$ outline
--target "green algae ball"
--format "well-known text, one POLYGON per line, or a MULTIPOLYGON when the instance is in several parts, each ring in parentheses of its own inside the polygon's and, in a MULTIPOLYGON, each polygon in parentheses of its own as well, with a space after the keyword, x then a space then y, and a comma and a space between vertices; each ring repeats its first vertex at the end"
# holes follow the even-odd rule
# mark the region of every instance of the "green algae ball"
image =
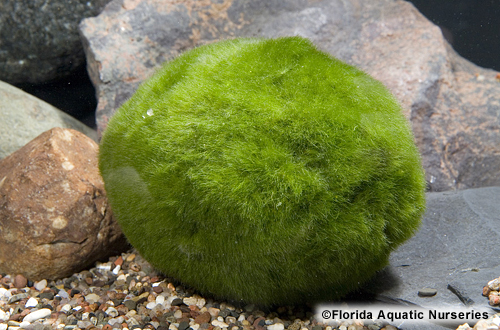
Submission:
POLYGON ((308 40, 298 37, 273 39, 238 39, 206 45, 190 51, 168 63, 140 87, 110 120, 101 142, 99 164, 112 209, 130 243, 159 270, 202 293, 225 299, 268 305, 288 304, 336 299, 357 288, 388 263, 388 254, 417 231, 425 205, 425 181, 419 155, 408 124, 396 100, 379 81, 315 48, 308 40))

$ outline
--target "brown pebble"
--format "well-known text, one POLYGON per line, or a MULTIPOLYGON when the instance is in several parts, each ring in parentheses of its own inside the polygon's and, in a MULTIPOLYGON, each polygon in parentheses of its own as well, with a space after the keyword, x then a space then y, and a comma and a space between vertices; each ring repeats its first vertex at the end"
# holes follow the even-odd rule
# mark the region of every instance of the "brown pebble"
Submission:
POLYGON ((158 286, 153 287, 153 291, 156 293, 158 293, 158 294, 163 292, 163 288, 162 287, 158 285, 158 286))
POLYGON ((141 269, 140 265, 139 265, 136 263, 132 263, 129 265, 129 269, 136 272, 139 272, 141 269))
POLYGON ((500 304, 500 296, 496 295, 489 295, 489 304, 493 306, 500 304))
POLYGON ((105 330, 111 330, 114 328, 109 324, 105 324, 107 325, 104 325, 102 329, 105 330))
POLYGON ((135 254, 130 254, 125 260, 128 262, 130 262, 134 260, 136 256, 135 254))
POLYGON ((14 314, 10 316, 9 320, 12 321, 19 321, 21 317, 21 314, 19 313, 15 314, 14 314))
POLYGON ((27 286, 27 279, 23 275, 19 274, 14 277, 14 286, 17 288, 23 288, 27 286))
POLYGON ((485 296, 489 296, 489 294, 492 290, 487 286, 484 286, 482 291, 482 295, 485 296))
POLYGON ((120 304, 122 305, 119 305, 115 307, 117 311, 118 311, 120 315, 124 315, 128 313, 129 312, 129 308, 124 305, 120 304))
POLYGON ((123 263, 123 258, 120 256, 114 261, 114 265, 117 266, 121 266, 123 263))
POLYGON ((211 319, 211 316, 209 312, 205 312, 203 313, 198 315, 195 319, 195 323, 202 325, 200 324, 204 323, 210 323, 211 319))
POLYGON ((253 323, 254 328, 257 330, 265 330, 264 326, 265 324, 265 318, 263 317, 258 317, 253 323))
POLYGON ((28 308, 26 308, 26 309, 22 311, 20 315, 22 316, 20 317, 23 317, 30 313, 32 311, 28 308))

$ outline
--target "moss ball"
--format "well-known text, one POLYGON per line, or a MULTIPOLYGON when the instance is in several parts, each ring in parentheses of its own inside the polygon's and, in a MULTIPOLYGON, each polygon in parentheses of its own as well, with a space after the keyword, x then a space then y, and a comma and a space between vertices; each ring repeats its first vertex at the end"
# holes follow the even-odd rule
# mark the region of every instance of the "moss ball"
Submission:
POLYGON ((298 36, 274 39, 238 39, 209 44, 192 50, 167 63, 128 100, 111 119, 101 141, 99 164, 112 209, 129 242, 160 271, 203 293, 224 299, 267 305, 289 304, 336 299, 357 288, 387 264, 390 252, 415 233, 425 207, 425 181, 420 159, 409 125, 395 99, 379 81, 315 48, 311 42, 298 36))

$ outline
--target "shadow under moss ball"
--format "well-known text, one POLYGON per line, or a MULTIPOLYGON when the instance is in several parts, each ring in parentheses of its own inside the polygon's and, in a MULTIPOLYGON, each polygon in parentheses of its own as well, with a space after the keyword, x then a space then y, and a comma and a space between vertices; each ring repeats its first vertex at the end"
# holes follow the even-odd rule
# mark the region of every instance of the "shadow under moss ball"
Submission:
POLYGON ((315 48, 308 40, 298 37, 273 39, 238 39, 206 45, 190 51, 168 63, 140 87, 134 96, 123 105, 110 121, 101 143, 99 164, 111 206, 125 234, 133 246, 158 269, 203 293, 211 294, 221 298, 268 305, 285 304, 338 298, 355 289, 387 264, 389 253, 416 232, 424 209, 425 183, 419 155, 408 124, 396 100, 379 81, 315 48))

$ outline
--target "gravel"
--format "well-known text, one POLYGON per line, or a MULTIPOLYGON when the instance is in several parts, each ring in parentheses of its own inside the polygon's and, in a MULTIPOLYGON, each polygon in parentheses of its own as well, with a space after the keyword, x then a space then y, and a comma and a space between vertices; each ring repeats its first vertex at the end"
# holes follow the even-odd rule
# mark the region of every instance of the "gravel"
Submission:
POLYGON ((160 274, 135 251, 130 251, 121 255, 110 258, 108 262, 96 264, 93 268, 75 274, 69 278, 53 281, 44 280, 33 282, 15 275, 0 275, 0 330, 14 330, 18 329, 35 330, 58 329, 62 330, 131 329, 182 330, 331 330, 337 329, 362 330, 373 330, 384 329, 382 324, 368 324, 345 322, 332 327, 320 324, 313 319, 313 311, 305 307, 280 307, 264 311, 254 304, 236 306, 230 303, 200 296, 193 289, 182 286, 160 274))

